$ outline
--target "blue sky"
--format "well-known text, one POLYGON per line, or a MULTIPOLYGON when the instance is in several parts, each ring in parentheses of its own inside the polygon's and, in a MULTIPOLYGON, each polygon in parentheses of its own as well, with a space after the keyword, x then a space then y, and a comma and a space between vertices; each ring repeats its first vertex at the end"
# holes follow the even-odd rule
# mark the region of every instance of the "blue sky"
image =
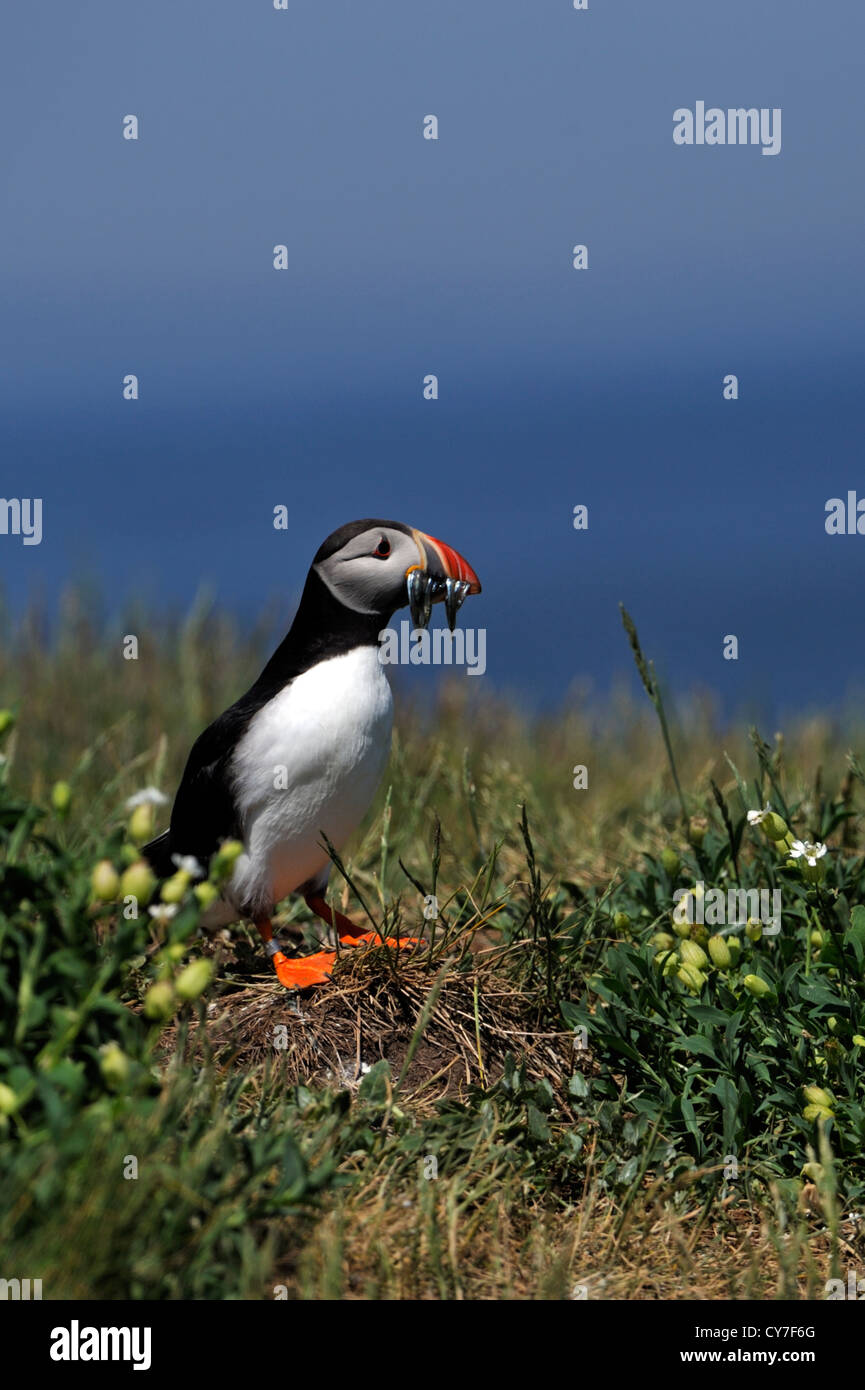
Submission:
POLYGON ((567 0, 291 3, 278 13, 270 0, 103 0, 21 7, 5 18, 0 91, 3 313, 0 341, 1 495, 43 497, 44 541, 34 548, 0 535, 0 580, 14 606, 87 572, 115 604, 134 594, 183 608, 205 582, 223 605, 249 617, 276 594, 289 615, 313 551, 335 526, 360 515, 396 517, 442 537, 466 554, 486 586, 463 620, 487 626, 488 681, 546 706, 560 702, 573 682, 589 676, 602 691, 629 667, 616 604, 624 599, 671 686, 712 688, 729 710, 756 700, 768 710, 831 706, 865 683, 865 646, 855 605, 862 587, 865 537, 827 537, 824 502, 865 486, 860 424, 864 354, 862 261, 865 13, 854 3, 625 1, 575 12, 567 0), (681 148, 672 143, 673 110, 696 104, 782 108, 783 147, 774 159, 751 147, 681 148), (589 531, 576 534, 570 521, 575 503, 589 506, 589 531), (141 399, 121 400, 124 373, 139 375, 141 399), (589 245, 589 271, 571 269, 573 244, 589 245), (724 634, 740 637, 739 662, 721 659, 724 634), (125 114, 139 115, 140 140, 120 138, 125 114), (272 270, 274 244, 288 245, 291 269, 272 270), (722 400, 722 378, 739 375, 740 400, 722 400), (272 507, 286 503, 290 530, 272 530, 272 507), (439 375, 439 401, 421 398, 427 372, 439 375), (439 141, 422 140, 422 118, 438 115, 439 141))

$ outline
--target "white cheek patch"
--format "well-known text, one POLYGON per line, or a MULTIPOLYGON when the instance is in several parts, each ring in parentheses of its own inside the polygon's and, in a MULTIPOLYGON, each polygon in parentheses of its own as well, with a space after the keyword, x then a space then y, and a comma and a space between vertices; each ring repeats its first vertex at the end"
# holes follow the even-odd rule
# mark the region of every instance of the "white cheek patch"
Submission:
MULTIPOLYGON (((421 565, 425 567, 426 559, 420 541, 413 537, 390 533, 391 551, 387 560, 377 559, 365 551, 344 558, 332 557, 314 568, 331 595, 343 606, 355 612, 372 617, 381 612, 383 580, 386 590, 392 582, 396 590, 395 575, 416 571, 415 550, 420 554, 421 565), (336 577, 346 570, 345 583, 340 583, 336 577)), ((370 533, 370 551, 376 542, 376 534, 370 533)), ((402 601, 403 605, 409 601, 406 590, 402 601)))
MULTIPOLYGON (((364 596, 361 586, 355 585, 349 590, 349 585, 343 588, 333 583, 325 566, 313 566, 316 572, 333 598, 343 606, 362 614, 373 616, 378 612, 378 605, 367 607, 356 601, 358 596, 363 600, 364 596), (348 595, 347 589, 350 593, 350 599, 348 595)), ((371 591, 373 587, 371 582, 368 587, 371 591)))

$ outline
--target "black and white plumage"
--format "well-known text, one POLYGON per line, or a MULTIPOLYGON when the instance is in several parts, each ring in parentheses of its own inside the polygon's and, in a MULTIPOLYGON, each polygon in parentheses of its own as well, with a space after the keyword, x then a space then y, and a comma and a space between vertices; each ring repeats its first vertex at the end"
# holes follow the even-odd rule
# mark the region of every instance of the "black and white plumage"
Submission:
MULTIPOLYGON (((332 917, 322 898, 331 865, 321 832, 339 849, 355 829, 371 803, 389 756, 392 720, 391 688, 378 654, 379 634, 399 607, 406 605, 420 587, 428 603, 446 595, 451 618, 453 594, 478 593, 481 585, 468 563, 447 545, 400 523, 368 519, 344 525, 325 541, 314 558, 292 627, 252 687, 202 733, 192 747, 172 811, 169 829, 144 849, 159 875, 172 874, 176 856, 193 856, 205 867, 224 840, 237 839, 244 845, 222 899, 207 910, 207 925, 220 925, 245 917, 256 922, 266 942, 272 941, 269 918, 277 902, 292 892, 302 892, 315 911, 332 925, 332 917)), ((270 943, 280 980, 291 985, 317 982, 307 976, 327 973, 325 955, 292 963, 270 943)), ((351 940, 368 939, 341 915, 336 924, 351 940)))

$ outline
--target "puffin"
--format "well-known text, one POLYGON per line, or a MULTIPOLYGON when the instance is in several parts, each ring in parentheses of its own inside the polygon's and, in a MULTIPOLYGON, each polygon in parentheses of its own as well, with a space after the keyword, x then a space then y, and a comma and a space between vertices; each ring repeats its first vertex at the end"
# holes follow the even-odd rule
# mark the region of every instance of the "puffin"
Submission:
MULTIPOLYGON (((343 525, 329 536, 315 553, 290 630, 249 689, 201 733, 191 749, 173 805, 168 828, 142 850, 158 877, 170 876, 178 863, 191 856, 204 871, 227 839, 244 846, 219 897, 203 914, 202 925, 211 929, 245 919, 255 924, 281 984, 291 990, 326 983, 337 956, 335 949, 290 956, 274 935, 271 918, 278 902, 297 893, 345 946, 380 945, 382 939, 328 906, 324 896, 332 864, 325 837, 338 852, 368 811, 389 758, 393 712, 392 689, 379 653, 380 635, 398 609, 409 605, 414 629, 427 627, 433 603, 443 602, 451 631, 464 598, 481 592, 481 583, 470 564, 451 546, 401 522, 368 518, 343 525)), ((406 947, 417 943, 411 938, 386 943, 406 947)))

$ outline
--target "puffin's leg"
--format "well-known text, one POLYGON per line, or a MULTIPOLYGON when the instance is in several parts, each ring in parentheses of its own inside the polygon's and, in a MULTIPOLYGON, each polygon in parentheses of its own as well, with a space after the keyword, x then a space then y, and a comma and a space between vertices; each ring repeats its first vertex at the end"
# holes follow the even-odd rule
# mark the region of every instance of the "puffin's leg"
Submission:
POLYGON ((254 922, 264 943, 267 954, 271 956, 278 980, 285 988, 302 989, 327 982, 330 977, 330 972, 336 960, 336 952, 320 952, 302 957, 287 958, 274 938, 272 926, 269 918, 262 918, 254 922))
POLYGON ((375 931, 364 931, 350 919, 336 909, 331 909, 320 893, 312 891, 304 895, 308 908, 329 926, 337 930, 341 945, 354 946, 363 944, 382 945, 407 948, 419 944, 419 938, 397 938, 390 937, 383 940, 375 931))

